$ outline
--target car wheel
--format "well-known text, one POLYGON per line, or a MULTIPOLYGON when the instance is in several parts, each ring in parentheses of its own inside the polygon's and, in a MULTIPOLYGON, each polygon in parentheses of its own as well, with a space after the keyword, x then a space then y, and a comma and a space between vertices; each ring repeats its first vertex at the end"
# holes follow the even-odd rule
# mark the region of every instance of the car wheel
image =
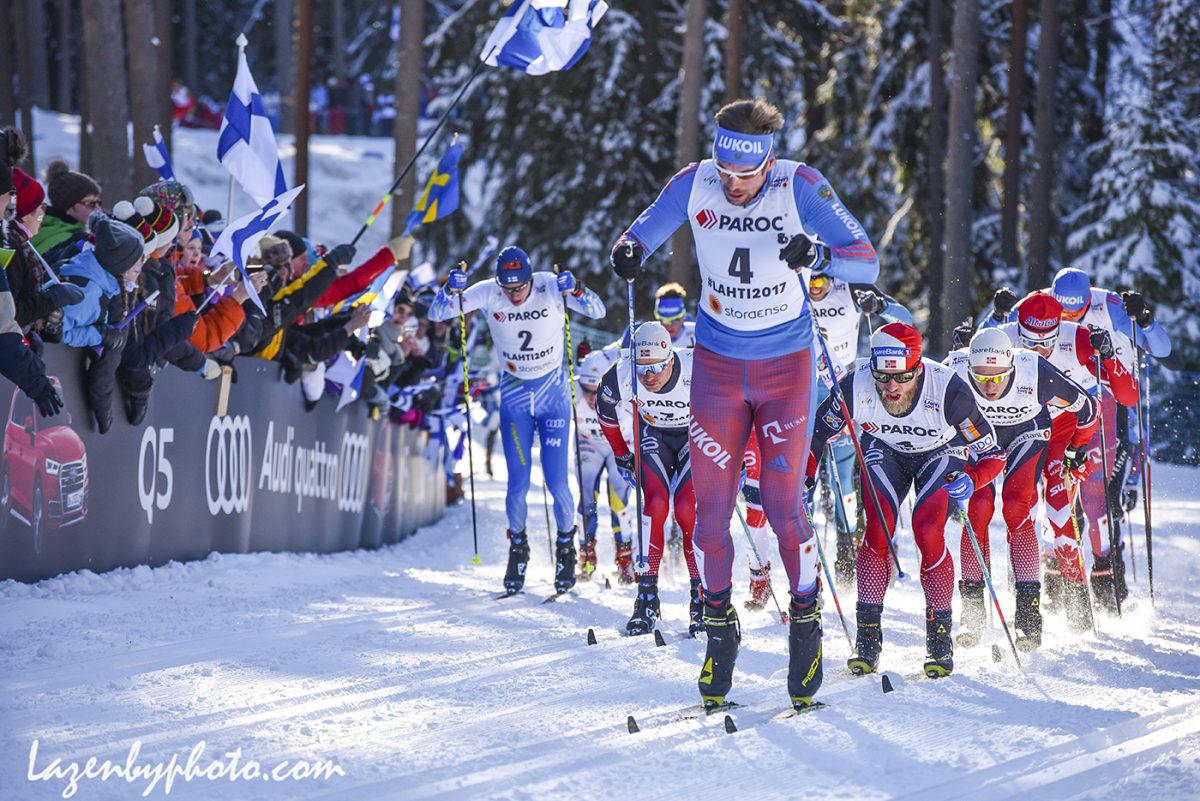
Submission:
POLYGON ((31 523, 35 553, 41 553, 43 535, 44 531, 45 517, 43 506, 42 476, 36 476, 31 507, 31 523))

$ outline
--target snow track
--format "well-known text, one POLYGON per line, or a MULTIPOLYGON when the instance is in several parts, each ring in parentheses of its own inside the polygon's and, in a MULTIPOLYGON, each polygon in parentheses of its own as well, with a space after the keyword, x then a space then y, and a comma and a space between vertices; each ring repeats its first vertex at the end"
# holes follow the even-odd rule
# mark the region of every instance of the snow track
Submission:
MULTIPOLYGON (((1200 529, 1187 500, 1200 472, 1157 465, 1156 611, 1150 610, 1143 573, 1120 620, 1102 619, 1100 638, 1068 634, 1061 620, 1048 617, 1045 648, 1024 658, 1025 675, 1007 657, 993 664, 989 646, 956 652, 956 673, 936 682, 919 675, 923 652, 923 601, 915 580, 889 591, 882 664, 896 691, 882 694, 879 676, 852 678, 843 667, 849 649, 829 603, 826 607, 824 710, 786 718, 786 630, 771 614, 742 612, 743 642, 731 698, 747 706, 733 712, 740 731, 725 734, 722 715, 679 721, 680 709, 697 702, 695 685, 705 641, 686 638, 686 571, 662 584, 667 645, 621 636, 634 590, 596 577, 556 604, 540 604, 550 585, 546 550, 534 548, 526 595, 495 601, 504 567, 503 499, 498 482, 479 481, 482 567, 471 567, 469 508, 451 509, 444 522, 393 548, 327 556, 256 554, 95 575, 83 573, 33 585, 0 584, 0 745, 0 798, 34 801, 61 797, 67 782, 26 780, 31 742, 39 740, 38 766, 96 758, 121 762, 137 740, 143 763, 181 759, 202 740, 209 760, 235 749, 258 761, 333 759, 346 775, 293 783, 195 780, 176 784, 169 797, 193 799, 541 799, 626 797, 637 782, 657 799, 742 798, 940 799, 1195 798, 1200 773, 1200 594, 1190 582, 1200 529), (635 735, 625 729, 629 713, 643 726, 635 735), (587 628, 595 628, 600 643, 586 645, 587 628)), ((76 799, 139 799, 144 785, 84 779, 76 799)), ((602 525, 599 565, 609 571, 612 546, 602 525)), ((901 535, 903 561, 916 562, 910 535, 901 535)), ((744 561, 740 560, 734 600, 745 593, 744 561)))

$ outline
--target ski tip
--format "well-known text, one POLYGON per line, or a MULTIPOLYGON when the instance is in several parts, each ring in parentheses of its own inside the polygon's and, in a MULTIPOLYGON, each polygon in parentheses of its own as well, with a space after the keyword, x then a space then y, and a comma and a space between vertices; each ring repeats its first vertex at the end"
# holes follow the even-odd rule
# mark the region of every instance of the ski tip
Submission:
POLYGON ((604 589, 609 591, 612 587, 609 578, 605 575, 604 582, 604 589))
POLYGON ((666 645, 665 639, 660 631, 656 629, 654 632, 654 638, 656 647, 662 647, 666 645))
POLYGON ((724 717, 724 728, 727 734, 732 734, 738 731, 738 729, 733 719, 730 715, 726 714, 724 717))
POLYGON ((627 718, 627 729, 630 734, 638 733, 640 729, 633 715, 629 715, 627 718))
POLYGON ((521 590, 509 592, 507 591, 499 595, 495 596, 495 600, 501 600, 513 597, 521 593, 521 590))
POLYGON ((594 629, 590 628, 587 631, 587 643, 589 646, 594 645, 598 643, 596 635, 594 629))
POLYGON ((890 677, 884 673, 881 678, 882 690, 885 694, 893 692, 894 688, 891 681, 890 677))
POLYGON ((992 661, 998 663, 1003 660, 1003 653, 998 644, 993 643, 991 647, 991 653, 992 661))

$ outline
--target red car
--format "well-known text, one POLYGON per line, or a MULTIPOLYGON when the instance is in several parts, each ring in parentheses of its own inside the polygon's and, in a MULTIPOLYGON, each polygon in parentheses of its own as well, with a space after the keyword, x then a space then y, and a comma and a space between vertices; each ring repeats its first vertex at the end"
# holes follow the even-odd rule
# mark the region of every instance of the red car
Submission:
MULTIPOLYGON (((40 417, 31 399, 18 389, 14 389, 4 431, 3 461, 0 465, 0 533, 6 533, 14 517, 32 528, 34 549, 40 553, 44 533, 83 521, 87 512, 88 471, 85 444, 71 427, 71 415, 65 411, 48 418, 40 417)), ((61 385, 57 378, 51 379, 61 394, 61 385)))

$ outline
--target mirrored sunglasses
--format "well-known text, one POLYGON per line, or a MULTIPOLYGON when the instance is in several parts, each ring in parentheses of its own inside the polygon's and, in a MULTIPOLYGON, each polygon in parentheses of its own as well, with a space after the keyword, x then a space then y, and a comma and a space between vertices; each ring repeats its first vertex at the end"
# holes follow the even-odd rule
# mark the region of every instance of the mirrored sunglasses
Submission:
POLYGON ((1010 367, 1002 373, 994 375, 981 375, 972 370, 969 371, 972 378, 977 382, 981 384, 999 384, 1006 380, 1013 372, 1014 368, 1010 367))
POLYGON ((669 358, 660 362, 651 364, 636 364, 636 368, 638 375, 656 375, 662 373, 669 367, 671 361, 669 358))
POLYGON ((885 384, 889 381, 894 381, 899 384, 907 384, 914 380, 917 374, 917 368, 901 372, 889 372, 872 369, 871 372, 874 379, 877 383, 885 384))

